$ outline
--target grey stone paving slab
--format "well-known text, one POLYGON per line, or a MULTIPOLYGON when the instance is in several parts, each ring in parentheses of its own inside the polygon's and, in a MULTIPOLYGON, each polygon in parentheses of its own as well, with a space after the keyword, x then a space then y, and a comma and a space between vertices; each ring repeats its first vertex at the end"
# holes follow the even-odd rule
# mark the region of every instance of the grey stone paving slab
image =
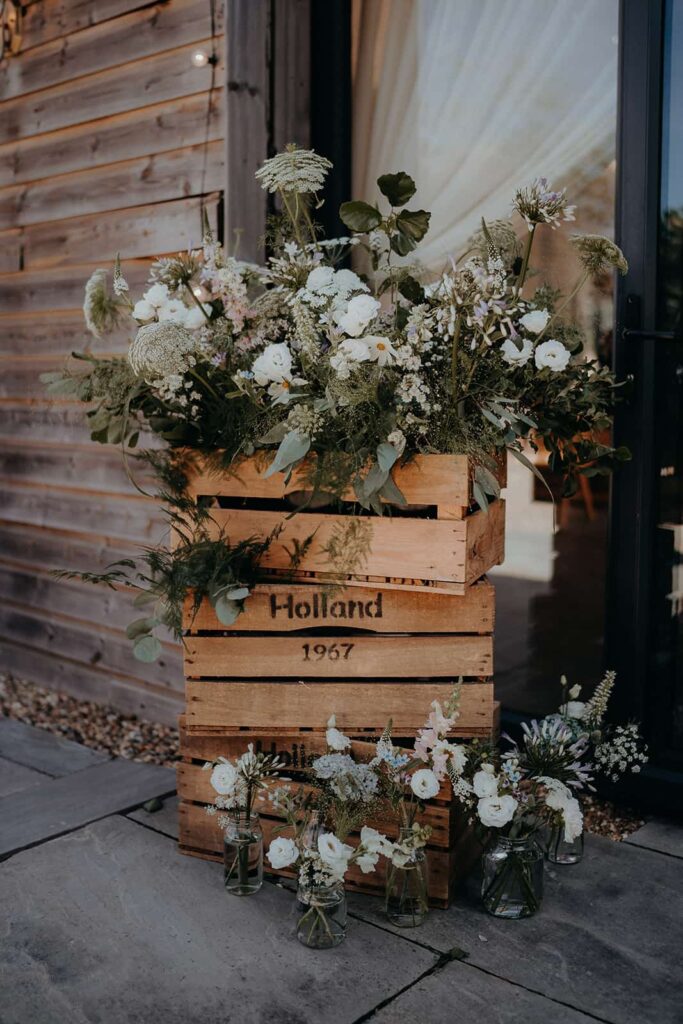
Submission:
POLYGON ((49 776, 0 757, 0 797, 8 795, 42 783, 49 783, 51 780, 49 776))
POLYGON ((129 810, 153 797, 167 794, 175 789, 175 773, 165 768, 123 760, 112 760, 48 782, 44 785, 0 798, 0 858, 36 843, 79 827, 97 819, 116 812, 129 810))
MULTIPOLYGON (((415 932, 415 939, 445 952, 458 945, 469 953, 469 961, 504 978, 616 1024, 641 1024, 655 1020, 660 1024, 679 1024, 681 1017, 680 992, 683 981, 680 952, 683 941, 683 864, 677 859, 597 837, 587 837, 585 858, 578 866, 546 868, 544 903, 536 917, 520 921, 499 921, 481 910, 473 879, 460 899, 447 912, 431 911, 427 922, 415 932)), ((363 901, 351 899, 353 913, 389 928, 377 900, 363 901)))
POLYGON ((55 776, 63 776, 111 759, 108 754, 94 750, 44 730, 10 718, 0 718, 0 755, 25 766, 55 776))
POLYGON ((241 899, 225 895, 219 865, 179 855, 167 838, 117 815, 13 857, 0 871, 0 902, 7 916, 0 934, 0 983, 3 1024, 160 1024, 349 1024, 435 965, 433 953, 361 922, 351 920, 346 943, 332 951, 309 951, 294 938, 294 902, 290 893, 268 884, 257 896, 241 899))
POLYGON ((591 1024, 594 1018, 522 988, 492 976, 462 962, 453 962, 427 976, 379 1011, 371 1019, 373 1024, 466 1024, 591 1024))
POLYGON ((174 796, 164 799, 162 808, 158 811, 150 812, 141 807, 131 812, 126 816, 174 839, 178 839, 178 798, 174 796))
POLYGON ((638 846, 676 857, 683 858, 683 825, 675 822, 662 819, 656 819, 648 822, 625 840, 628 844, 638 846))

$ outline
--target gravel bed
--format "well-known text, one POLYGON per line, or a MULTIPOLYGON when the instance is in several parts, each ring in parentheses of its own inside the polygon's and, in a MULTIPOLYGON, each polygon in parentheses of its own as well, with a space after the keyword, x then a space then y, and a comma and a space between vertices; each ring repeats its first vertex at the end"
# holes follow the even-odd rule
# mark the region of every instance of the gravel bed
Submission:
MULTIPOLYGON (((129 759, 168 766, 178 759, 178 729, 141 720, 134 716, 124 715, 112 708, 43 689, 29 682, 0 674, 0 714, 17 719, 96 749, 129 759)), ((586 831, 618 841, 623 840, 643 825, 645 820, 636 812, 592 796, 582 796, 582 802, 586 831)))
POLYGON ((60 735, 94 749, 132 760, 168 766, 178 759, 178 729, 157 723, 150 723, 131 715, 125 715, 110 707, 93 703, 43 689, 29 682, 0 673, 0 715, 13 718, 60 735))

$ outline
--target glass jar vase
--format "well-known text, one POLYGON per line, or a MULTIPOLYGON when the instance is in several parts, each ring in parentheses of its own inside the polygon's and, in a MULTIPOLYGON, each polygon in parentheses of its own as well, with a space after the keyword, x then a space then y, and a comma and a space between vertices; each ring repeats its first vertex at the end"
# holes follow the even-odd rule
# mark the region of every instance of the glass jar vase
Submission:
POLYGON ((584 838, 583 831, 575 840, 567 841, 564 837, 564 826, 549 829, 546 847, 546 856, 549 862, 560 865, 570 865, 578 863, 582 860, 584 852, 584 838))
POLYGON ((226 891, 234 895, 243 896, 252 895, 261 888, 263 879, 263 837, 258 813, 252 810, 249 814, 245 808, 226 811, 227 824, 224 833, 224 882, 226 891))
MULTIPOLYGON (((404 865, 398 866, 388 860, 385 887, 385 911, 389 921, 398 927, 407 928, 416 927, 422 924, 428 912, 428 862, 423 848, 410 850, 409 858, 404 865)), ((399 844, 413 837, 412 829, 400 829, 399 844)))
POLYGON ((297 893, 297 926, 296 931, 297 939, 305 946, 315 949, 326 949, 336 947, 344 941, 346 935, 347 913, 346 899, 343 882, 326 885, 300 882, 297 893))
POLYGON ((532 835, 522 838, 498 837, 495 843, 483 856, 482 898, 485 909, 494 916, 511 919, 516 919, 531 916, 537 912, 541 905, 543 893, 543 852, 532 835))

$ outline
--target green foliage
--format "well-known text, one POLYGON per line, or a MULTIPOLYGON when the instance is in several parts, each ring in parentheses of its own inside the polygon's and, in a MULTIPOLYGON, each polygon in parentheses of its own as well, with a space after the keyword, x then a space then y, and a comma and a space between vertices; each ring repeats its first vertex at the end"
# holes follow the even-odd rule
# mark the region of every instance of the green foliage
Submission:
POLYGON ((405 205, 412 197, 415 194, 416 188, 414 180, 405 172, 400 172, 393 174, 385 174, 380 176, 376 181, 381 192, 388 200, 392 207, 400 207, 405 205))

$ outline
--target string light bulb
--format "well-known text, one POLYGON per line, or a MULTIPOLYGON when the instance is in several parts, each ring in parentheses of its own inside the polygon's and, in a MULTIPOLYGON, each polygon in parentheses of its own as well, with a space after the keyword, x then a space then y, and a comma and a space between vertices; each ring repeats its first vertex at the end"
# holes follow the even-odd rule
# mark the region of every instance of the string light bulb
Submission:
POLYGON ((201 48, 193 49, 191 56, 191 62, 195 67, 199 68, 207 66, 209 62, 209 55, 205 49, 201 48))

